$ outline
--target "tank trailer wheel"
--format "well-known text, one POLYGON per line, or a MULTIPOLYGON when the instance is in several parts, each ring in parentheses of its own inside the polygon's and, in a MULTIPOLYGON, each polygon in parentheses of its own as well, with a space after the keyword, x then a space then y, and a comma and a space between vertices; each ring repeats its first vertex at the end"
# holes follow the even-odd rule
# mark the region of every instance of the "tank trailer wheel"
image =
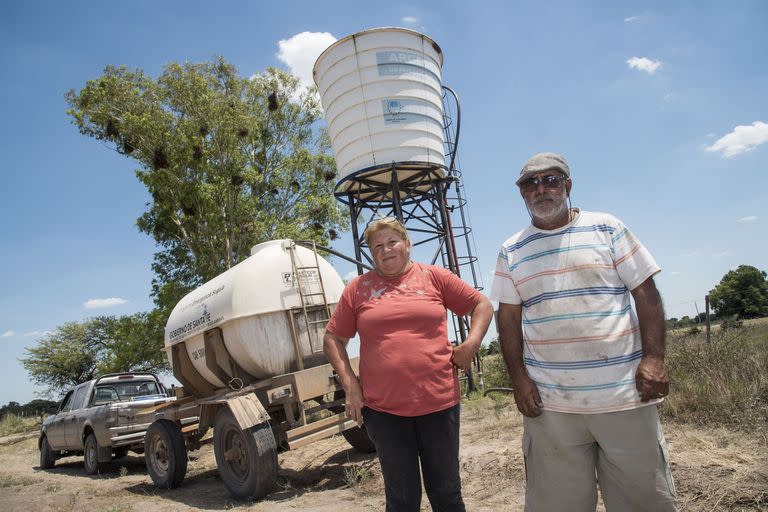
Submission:
POLYGON ((183 480, 186 473, 188 460, 184 437, 177 425, 169 421, 160 420, 151 424, 145 435, 145 462, 148 472, 156 487, 161 488, 176 488, 183 480))
MULTIPOLYGON (((375 445, 373 443, 370 439, 364 426, 357 426, 341 432, 343 436, 350 445, 357 451, 363 453, 372 453, 376 451, 375 445)), ((341 390, 337 390, 333 396, 334 401, 339 400, 344 398, 344 392, 341 390)), ((337 407, 332 407, 328 410, 337 414, 345 411, 344 406, 335 406, 337 407)))
POLYGON ((98 460, 98 443, 94 434, 90 433, 86 438, 84 445, 84 464, 85 472, 90 475, 96 474, 99 470, 101 466, 98 460))
POLYGON ((41 469, 49 469, 54 467, 57 456, 57 452, 53 451, 50 446, 47 440, 47 436, 43 436, 40 445, 40 463, 39 465, 41 469))
POLYGON ((374 444, 370 439, 364 426, 357 426, 341 432, 343 436, 350 445, 357 451, 363 453, 372 453, 376 451, 376 448, 374 444))
POLYGON ((266 422, 244 430, 240 428, 229 408, 223 406, 215 416, 213 440, 215 456, 219 472, 225 485, 232 495, 239 499, 257 499, 266 495, 273 487, 277 477, 277 451, 275 439, 269 424, 266 422))

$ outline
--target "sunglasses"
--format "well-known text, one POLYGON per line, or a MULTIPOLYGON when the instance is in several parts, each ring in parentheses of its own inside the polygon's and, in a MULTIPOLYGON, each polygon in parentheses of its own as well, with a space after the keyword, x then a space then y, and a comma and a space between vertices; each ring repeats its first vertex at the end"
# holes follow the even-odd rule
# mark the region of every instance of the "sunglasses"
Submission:
POLYGON ((528 192, 532 191, 538 188, 539 185, 543 185, 545 189, 549 189, 552 190, 560 188, 561 184, 566 180, 566 176, 559 175, 548 175, 541 177, 532 177, 520 183, 521 190, 528 192))

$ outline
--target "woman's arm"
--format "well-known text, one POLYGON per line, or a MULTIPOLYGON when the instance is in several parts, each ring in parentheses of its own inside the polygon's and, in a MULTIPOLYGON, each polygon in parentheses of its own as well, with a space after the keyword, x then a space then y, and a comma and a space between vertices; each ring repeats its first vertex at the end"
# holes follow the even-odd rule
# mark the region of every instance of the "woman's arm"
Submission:
POLYGON ((363 395, 360 383, 351 366, 346 348, 349 339, 340 337, 326 331, 323 342, 324 353, 332 366, 340 378, 345 392, 345 406, 348 416, 360 425, 364 424, 361 413, 361 409, 363 405, 363 395))
POLYGON ((476 354, 485 335, 493 315, 493 307, 491 303, 482 293, 469 315, 470 319, 470 329, 465 340, 460 344, 453 348, 452 363, 457 367, 465 371, 469 370, 472 361, 476 354))

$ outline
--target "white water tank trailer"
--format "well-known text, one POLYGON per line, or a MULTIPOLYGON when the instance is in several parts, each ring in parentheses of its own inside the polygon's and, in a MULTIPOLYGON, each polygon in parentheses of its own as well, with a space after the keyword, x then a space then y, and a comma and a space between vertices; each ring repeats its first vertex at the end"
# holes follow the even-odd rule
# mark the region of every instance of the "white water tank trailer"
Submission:
POLYGON ((259 380, 327 363, 322 351, 322 340, 327 317, 340 298, 344 284, 336 270, 314 251, 288 240, 276 240, 254 245, 248 258, 186 295, 173 309, 165 328, 165 347, 173 367, 172 348, 182 343, 193 367, 212 387, 220 389, 229 386, 206 366, 205 332, 219 327, 227 353, 242 369, 255 379, 259 380))

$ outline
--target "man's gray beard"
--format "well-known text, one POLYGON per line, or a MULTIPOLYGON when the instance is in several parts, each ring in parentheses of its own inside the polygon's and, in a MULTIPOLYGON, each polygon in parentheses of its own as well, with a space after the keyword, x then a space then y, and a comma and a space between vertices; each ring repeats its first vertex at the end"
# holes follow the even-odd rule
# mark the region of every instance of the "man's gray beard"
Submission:
POLYGON ((529 206, 529 211, 534 219, 548 223, 548 222, 552 222, 569 210, 566 201, 562 201, 557 207, 553 207, 546 204, 533 204, 529 206))

